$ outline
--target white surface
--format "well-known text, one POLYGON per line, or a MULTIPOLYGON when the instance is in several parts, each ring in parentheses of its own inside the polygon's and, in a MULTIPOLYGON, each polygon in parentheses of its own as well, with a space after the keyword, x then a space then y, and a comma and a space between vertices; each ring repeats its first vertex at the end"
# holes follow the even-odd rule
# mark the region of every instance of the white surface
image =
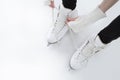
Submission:
MULTIPOLYGON (((42 4, 44 4, 44 0, 0 0, 0 80, 120 80, 120 62, 119 64, 120 56, 120 45, 119 47, 120 39, 116 41, 115 41, 101 54, 92 58, 89 63, 87 67, 81 71, 68 71, 69 67, 68 66, 69 59, 75 50, 70 38, 70 36, 68 33, 66 36, 62 41, 57 44, 50 47, 45 46, 47 45, 45 37, 49 28, 51 24, 51 9, 50 9, 42 4)), ((95 24, 94 24, 93 28, 97 26, 97 28, 90 32, 97 32, 108 24, 120 13, 120 3, 119 1, 108 13, 108 18, 105 19, 95 24)), ((82 0, 78 2, 78 7, 80 14, 85 14, 93 9, 99 2, 99 0, 94 0, 90 3, 89 0, 82 0)), ((79 46, 83 40, 84 41, 89 33, 89 32, 85 32, 86 36, 85 37, 83 33, 82 32, 76 42, 79 42, 79 46)))

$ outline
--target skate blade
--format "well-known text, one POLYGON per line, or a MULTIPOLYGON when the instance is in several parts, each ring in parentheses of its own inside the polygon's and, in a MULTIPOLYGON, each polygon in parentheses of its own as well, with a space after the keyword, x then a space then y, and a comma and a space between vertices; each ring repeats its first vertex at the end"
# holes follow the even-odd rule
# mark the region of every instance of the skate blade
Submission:
POLYGON ((72 68, 69 62, 69 67, 68 71, 74 71, 76 70, 72 68))
POLYGON ((63 39, 63 37, 57 41, 53 43, 48 42, 47 47, 48 47, 53 44, 57 44, 59 42, 63 39))
POLYGON ((49 46, 57 43, 59 42, 49 43, 48 41, 47 47, 49 47, 49 46))

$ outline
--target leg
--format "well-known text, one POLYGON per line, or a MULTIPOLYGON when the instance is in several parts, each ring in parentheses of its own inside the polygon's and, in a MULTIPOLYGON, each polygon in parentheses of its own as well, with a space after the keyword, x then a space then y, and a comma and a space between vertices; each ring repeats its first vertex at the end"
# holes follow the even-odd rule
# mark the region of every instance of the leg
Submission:
POLYGON ((76 7, 77 0, 62 0, 62 2, 64 7, 69 9, 74 10, 76 7))
POLYGON ((116 39, 120 36, 120 14, 113 22, 112 21, 110 25, 109 25, 98 34, 99 37, 101 41, 105 44, 107 44, 116 39))
POLYGON ((70 67, 75 70, 83 68, 86 63, 87 65, 87 63, 90 58, 91 57, 97 53, 99 52, 106 47, 107 44, 116 39, 119 37, 120 37, 120 14, 116 19, 112 21, 110 25, 109 25, 101 31, 93 41, 89 40, 87 41, 81 46, 80 47, 73 55, 70 61, 70 67))
POLYGON ((71 1, 67 0, 63 0, 62 4, 63 2, 63 6, 61 6, 57 17, 56 21, 52 30, 49 34, 48 37, 47 42, 48 40, 48 43, 52 44, 57 42, 60 41, 68 30, 68 27, 66 27, 66 21, 68 16, 73 18, 78 17, 77 11, 75 10, 74 10, 76 6, 76 0, 69 0, 71 1))

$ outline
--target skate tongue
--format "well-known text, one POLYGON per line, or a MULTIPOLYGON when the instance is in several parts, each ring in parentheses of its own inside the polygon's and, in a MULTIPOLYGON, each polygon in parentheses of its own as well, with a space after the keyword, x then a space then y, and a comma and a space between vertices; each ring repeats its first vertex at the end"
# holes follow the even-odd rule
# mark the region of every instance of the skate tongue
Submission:
POLYGON ((68 16, 68 17, 73 18, 79 17, 78 16, 78 11, 76 10, 74 10, 70 12, 68 16))
POLYGON ((100 42, 99 38, 96 38, 95 41, 91 42, 88 41, 88 42, 84 48, 83 51, 83 55, 86 57, 90 57, 94 55, 99 52, 99 51, 105 47, 105 45, 100 42), (99 41, 99 42, 98 43, 98 41, 99 41))
POLYGON ((104 42, 103 44, 99 37, 98 35, 95 40, 95 45, 98 46, 102 46, 100 47, 105 46, 104 42))

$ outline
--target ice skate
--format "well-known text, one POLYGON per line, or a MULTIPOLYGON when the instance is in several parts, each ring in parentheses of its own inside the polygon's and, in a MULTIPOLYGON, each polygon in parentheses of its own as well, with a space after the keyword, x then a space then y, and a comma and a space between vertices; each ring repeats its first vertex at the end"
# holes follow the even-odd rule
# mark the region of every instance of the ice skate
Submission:
POLYGON ((70 68, 74 70, 76 70, 84 68, 87 64, 89 59, 97 53, 101 51, 101 50, 105 48, 106 45, 101 42, 98 36, 93 40, 88 40, 75 52, 71 58, 70 63, 70 68))
POLYGON ((73 11, 69 9, 67 9, 62 6, 61 8, 60 6, 60 11, 59 12, 55 23, 54 26, 49 33, 47 38, 48 44, 48 45, 57 43, 58 42, 62 39, 68 30, 68 26, 66 24, 67 17, 74 18, 78 16, 78 14, 77 10, 73 10, 73 11))

